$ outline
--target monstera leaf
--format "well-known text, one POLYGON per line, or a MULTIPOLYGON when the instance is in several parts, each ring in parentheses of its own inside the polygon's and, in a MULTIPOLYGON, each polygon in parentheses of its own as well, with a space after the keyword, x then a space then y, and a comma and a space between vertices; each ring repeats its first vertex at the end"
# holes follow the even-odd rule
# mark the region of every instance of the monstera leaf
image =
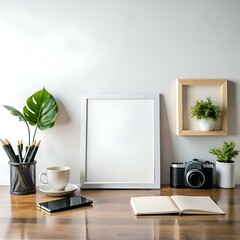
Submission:
POLYGON ((53 96, 44 88, 42 90, 38 91, 28 98, 27 101, 26 106, 23 107, 24 118, 28 121, 30 125, 35 126, 41 130, 46 130, 44 129, 50 128, 54 126, 58 110, 58 107, 56 102, 53 96))
POLYGON ((38 91, 28 98, 26 104, 23 108, 23 113, 22 113, 16 109, 10 106, 4 105, 5 108, 10 111, 12 115, 19 117, 19 121, 24 121, 26 124, 28 129, 29 141, 29 146, 30 144, 30 129, 28 123, 32 126, 36 126, 35 129, 32 141, 34 141, 37 129, 44 130, 53 127, 55 123, 58 110, 58 107, 56 102, 53 96, 44 88, 42 90, 38 91))
POLYGON ((10 111, 12 115, 19 117, 19 121, 24 121, 27 127, 28 131, 28 136, 29 146, 30 144, 30 129, 28 124, 27 121, 22 113, 13 107, 7 105, 3 105, 6 109, 10 111))
POLYGON ((19 121, 23 121, 26 122, 26 121, 23 114, 13 107, 7 105, 3 105, 4 107, 12 113, 12 115, 19 117, 19 121))

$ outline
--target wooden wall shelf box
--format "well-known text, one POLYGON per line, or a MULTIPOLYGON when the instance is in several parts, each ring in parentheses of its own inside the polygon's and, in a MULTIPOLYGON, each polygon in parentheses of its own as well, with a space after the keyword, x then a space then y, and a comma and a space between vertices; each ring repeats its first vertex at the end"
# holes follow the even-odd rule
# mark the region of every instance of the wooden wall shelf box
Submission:
POLYGON ((177 79, 177 135, 192 136, 203 136, 228 135, 228 124, 227 109, 228 105, 227 88, 227 79, 177 79), (219 102, 219 104, 223 111, 219 124, 221 125, 218 129, 211 131, 202 131, 191 128, 191 121, 193 121, 190 116, 190 108, 195 101, 211 96, 212 98, 212 94, 219 102))

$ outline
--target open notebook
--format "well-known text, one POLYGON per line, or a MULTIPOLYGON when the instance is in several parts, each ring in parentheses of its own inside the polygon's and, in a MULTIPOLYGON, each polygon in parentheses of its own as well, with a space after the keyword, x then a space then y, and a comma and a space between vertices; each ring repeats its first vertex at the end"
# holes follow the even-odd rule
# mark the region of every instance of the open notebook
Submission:
POLYGON ((225 214, 223 210, 219 208, 219 206, 208 196, 182 196, 177 195, 173 196, 156 196, 136 197, 132 197, 130 201, 132 207, 135 215, 141 215, 162 214, 201 214, 225 214))

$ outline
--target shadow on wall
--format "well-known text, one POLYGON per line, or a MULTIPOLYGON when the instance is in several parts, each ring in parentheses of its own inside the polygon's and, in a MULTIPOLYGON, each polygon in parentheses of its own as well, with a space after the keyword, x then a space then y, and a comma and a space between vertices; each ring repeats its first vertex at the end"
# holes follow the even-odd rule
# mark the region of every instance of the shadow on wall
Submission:
POLYGON ((228 129, 229 135, 237 135, 237 107, 236 100, 236 84, 233 82, 228 80, 228 129))
POLYGON ((169 184, 170 182, 170 166, 173 160, 173 153, 171 137, 167 113, 166 106, 163 95, 160 95, 160 100, 161 104, 160 109, 161 109, 160 120, 160 126, 161 132, 160 136, 161 160, 161 184, 169 184), (169 168, 169 171, 165 170, 169 168))
POLYGON ((60 125, 64 125, 70 122, 71 120, 70 116, 66 108, 62 102, 58 99, 56 99, 58 104, 59 110, 57 121, 57 124, 60 125))

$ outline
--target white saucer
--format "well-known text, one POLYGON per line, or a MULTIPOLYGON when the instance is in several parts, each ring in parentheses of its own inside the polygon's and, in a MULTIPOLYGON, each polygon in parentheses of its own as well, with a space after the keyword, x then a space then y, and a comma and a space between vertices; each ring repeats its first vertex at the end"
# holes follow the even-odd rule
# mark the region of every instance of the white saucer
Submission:
POLYGON ((64 196, 68 195, 72 193, 76 190, 77 190, 78 186, 74 184, 69 183, 65 189, 63 190, 57 191, 52 188, 48 185, 44 185, 40 187, 39 186, 39 190, 47 195, 52 196, 64 196))

